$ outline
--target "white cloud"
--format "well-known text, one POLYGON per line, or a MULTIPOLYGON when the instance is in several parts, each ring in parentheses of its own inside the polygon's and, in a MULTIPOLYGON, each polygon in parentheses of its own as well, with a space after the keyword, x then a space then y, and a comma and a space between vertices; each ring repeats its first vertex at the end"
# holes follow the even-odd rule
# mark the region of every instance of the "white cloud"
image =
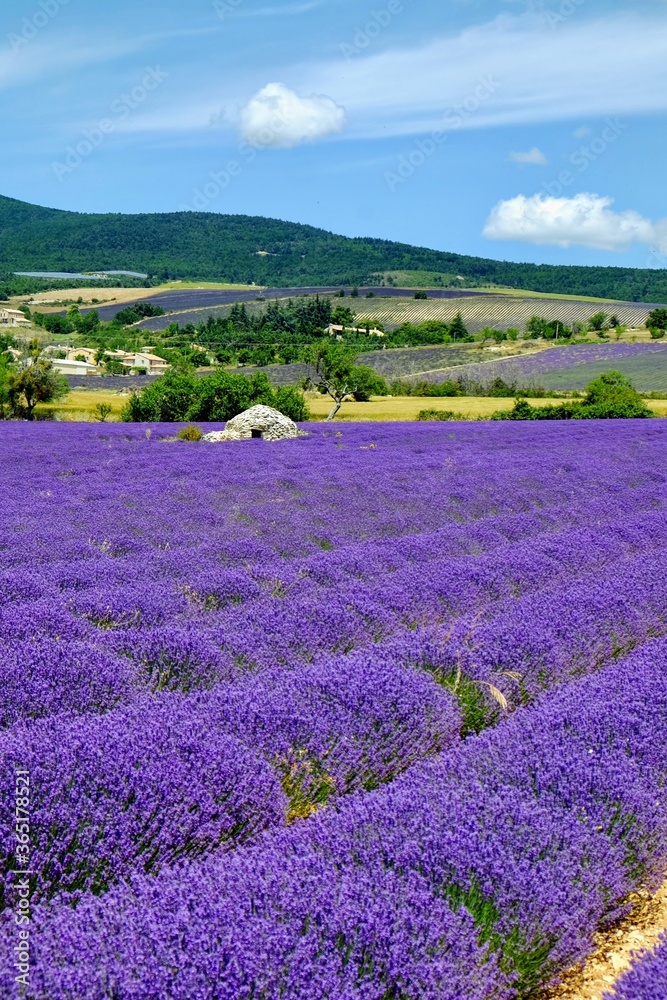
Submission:
POLYGON ((537 165, 542 166, 548 164, 547 156, 537 147, 533 147, 531 150, 524 152, 512 152, 510 155, 510 161, 518 164, 537 165))
POLYGON ((575 138, 580 139, 586 138, 592 134, 592 129, 588 126, 582 126, 574 130, 573 134, 575 138))
POLYGON ((602 250, 622 251, 636 243, 667 249, 667 219, 655 223, 634 211, 617 212, 612 210, 613 199, 589 193, 582 193, 570 198, 557 198, 539 194, 529 197, 520 195, 513 199, 501 202, 492 210, 483 233, 488 239, 520 241, 540 245, 554 245, 566 248, 575 245, 602 250))
POLYGON ((290 148, 305 142, 311 142, 342 131, 346 124, 346 112, 329 97, 317 94, 301 97, 281 83, 270 83, 255 95, 240 113, 240 126, 243 139, 252 146, 266 148, 290 148))
POLYGON ((545 29, 544 17, 537 12, 518 15, 502 14, 493 20, 446 35, 440 34, 419 45, 385 48, 393 36, 388 33, 367 54, 361 53, 346 63, 342 74, 339 59, 302 67, 298 73, 301 87, 335 93, 354 123, 353 136, 376 137, 423 134, 434 130, 506 126, 667 111, 667 61, 664 57, 664 40, 667 29, 667 4, 650 17, 631 12, 599 18, 572 17, 555 31, 545 29), (475 91, 485 81, 493 81, 493 96, 476 107, 475 91))

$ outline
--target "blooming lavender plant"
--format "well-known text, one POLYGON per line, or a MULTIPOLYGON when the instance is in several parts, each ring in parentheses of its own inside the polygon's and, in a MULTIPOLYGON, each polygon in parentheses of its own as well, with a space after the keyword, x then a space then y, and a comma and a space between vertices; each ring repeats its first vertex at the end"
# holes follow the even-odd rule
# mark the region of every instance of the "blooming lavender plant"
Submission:
POLYGON ((606 1000, 667 1000, 667 938, 663 937, 662 942, 654 952, 637 961, 633 968, 622 977, 613 993, 605 994, 606 1000))

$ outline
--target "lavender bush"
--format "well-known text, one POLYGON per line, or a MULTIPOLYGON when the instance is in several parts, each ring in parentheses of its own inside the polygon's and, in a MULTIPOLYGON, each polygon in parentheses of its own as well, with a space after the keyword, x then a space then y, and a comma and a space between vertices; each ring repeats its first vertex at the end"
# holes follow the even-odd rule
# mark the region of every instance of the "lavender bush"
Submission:
POLYGON ((615 991, 606 995, 607 1000, 663 1000, 667 999, 667 938, 663 938, 661 945, 655 951, 642 959, 627 973, 622 977, 615 991))
POLYGON ((310 438, 270 445, 170 443, 174 427, 5 425, 0 456, 0 859, 6 875, 6 970, 11 970, 15 854, 12 775, 17 763, 32 774, 33 996, 43 1000, 155 1000, 159 998, 387 1000, 489 1000, 527 996, 588 952, 596 928, 620 915, 631 892, 654 885, 667 869, 663 788, 667 775, 667 614, 666 432, 661 422, 584 425, 476 425, 309 428, 310 438))

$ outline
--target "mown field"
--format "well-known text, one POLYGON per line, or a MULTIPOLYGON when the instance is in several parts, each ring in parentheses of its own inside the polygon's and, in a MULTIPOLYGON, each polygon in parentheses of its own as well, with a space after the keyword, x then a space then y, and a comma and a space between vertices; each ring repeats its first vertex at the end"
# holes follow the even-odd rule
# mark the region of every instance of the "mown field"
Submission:
POLYGON ((261 441, 218 445, 169 441, 174 426, 5 424, 0 455, 0 811, 3 930, 0 940, 0 996, 14 996, 15 954, 24 948, 14 914, 30 911, 30 1000, 239 1000, 252 997, 264 1000, 534 1000, 561 972, 590 954, 597 931, 626 913, 629 902, 653 890, 667 870, 667 528, 667 425, 656 420, 569 423, 313 426, 309 437, 274 445, 261 441))
MULTIPOLYGON (((377 397, 367 403, 346 402, 336 418, 337 422, 397 421, 401 422, 416 420, 420 411, 424 409, 436 409, 442 411, 452 411, 465 419, 487 418, 497 411, 511 409, 514 403, 513 399, 496 399, 488 397, 427 398, 419 397, 377 397)), ((66 422, 90 422, 96 420, 96 407, 101 404, 109 404, 113 409, 107 419, 112 422, 120 420, 121 411, 127 400, 127 395, 103 390, 88 391, 76 390, 63 400, 55 404, 40 404, 37 408, 38 420, 53 419, 66 422)), ((308 393, 308 404, 314 420, 324 420, 330 411, 332 404, 328 398, 315 393, 308 393)), ((657 416, 667 416, 667 400, 651 400, 649 404, 657 416)), ((536 406, 553 404, 553 400, 538 398, 530 401, 536 406)))

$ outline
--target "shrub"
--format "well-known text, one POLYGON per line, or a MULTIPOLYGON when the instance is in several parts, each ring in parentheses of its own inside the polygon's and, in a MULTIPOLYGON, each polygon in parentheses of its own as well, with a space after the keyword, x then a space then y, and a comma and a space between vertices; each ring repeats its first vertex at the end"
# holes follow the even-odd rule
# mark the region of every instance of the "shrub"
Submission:
POLYGON ((172 370, 130 398, 122 413, 122 420, 129 422, 179 422, 183 421, 226 422, 252 406, 261 404, 275 408, 293 420, 305 421, 310 418, 302 393, 291 387, 274 389, 266 375, 258 371, 249 377, 223 371, 199 379, 190 373, 172 370))
POLYGON ((201 441, 204 435, 201 429, 195 426, 189 426, 180 430, 177 435, 177 440, 197 442, 195 441, 201 441))
POLYGON ((420 412, 417 418, 418 421, 449 421, 462 419, 460 415, 450 411, 437 410, 437 409, 432 408, 430 409, 425 409, 420 412))
POLYGON ((655 327, 650 329, 650 333, 651 339, 656 340, 663 339, 667 332, 663 329, 655 328, 655 327))
POLYGON ((613 370, 602 374, 588 385, 585 399, 581 402, 563 404, 559 406, 541 407, 534 407, 524 399, 518 400, 510 413, 495 413, 491 419, 496 420, 552 420, 575 419, 632 419, 653 417, 653 414, 627 377, 620 372, 613 370))

